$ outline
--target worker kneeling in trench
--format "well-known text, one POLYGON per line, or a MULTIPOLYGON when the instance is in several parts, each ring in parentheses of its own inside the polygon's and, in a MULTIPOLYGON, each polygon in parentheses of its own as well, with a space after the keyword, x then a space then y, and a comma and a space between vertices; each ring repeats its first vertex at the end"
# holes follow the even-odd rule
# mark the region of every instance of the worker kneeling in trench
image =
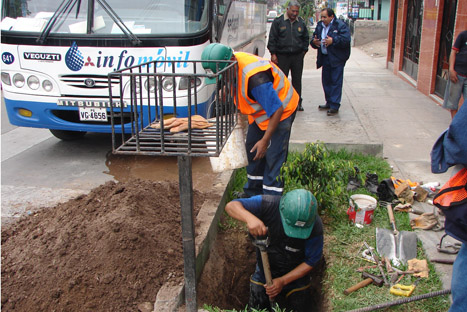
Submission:
POLYGON ((311 192, 303 189, 295 189, 282 196, 276 195, 259 195, 248 198, 241 198, 233 200, 226 205, 226 212, 232 217, 245 223, 257 247, 257 262, 255 271, 250 280, 250 292, 249 307, 257 309, 270 309, 272 305, 278 304, 280 308, 298 312, 313 311, 317 309, 310 293, 312 271, 318 264, 322 258, 323 244, 323 228, 321 220, 317 213, 317 201, 311 192))

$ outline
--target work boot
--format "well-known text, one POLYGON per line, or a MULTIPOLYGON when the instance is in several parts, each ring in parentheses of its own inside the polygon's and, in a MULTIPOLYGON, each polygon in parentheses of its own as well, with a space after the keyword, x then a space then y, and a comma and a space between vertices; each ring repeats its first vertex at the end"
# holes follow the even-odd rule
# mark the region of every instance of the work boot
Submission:
POLYGON ((304 109, 302 105, 302 100, 304 99, 300 98, 299 101, 297 111, 304 111, 304 109))
POLYGON ((330 108, 329 104, 324 104, 326 105, 320 105, 317 107, 321 110, 326 110, 330 109, 330 108))

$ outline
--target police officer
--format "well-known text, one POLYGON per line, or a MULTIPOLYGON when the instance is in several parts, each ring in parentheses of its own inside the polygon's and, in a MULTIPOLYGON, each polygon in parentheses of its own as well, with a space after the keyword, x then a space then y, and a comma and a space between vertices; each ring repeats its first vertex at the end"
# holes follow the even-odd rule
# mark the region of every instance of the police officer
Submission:
POLYGON ((296 189, 282 196, 264 195, 256 196, 246 199, 237 199, 230 202, 226 205, 226 212, 232 217, 245 223, 251 235, 256 237, 268 235, 270 241, 267 249, 273 282, 272 286, 266 286, 265 276, 260 254, 257 249, 257 262, 255 271, 250 280, 250 292, 249 307, 257 309, 263 309, 270 308, 269 298, 274 299, 277 304, 288 311, 302 312, 314 310, 310 289, 311 285, 310 281, 312 269, 321 261, 323 246, 323 234, 322 223, 317 213, 317 201, 310 191, 302 189, 296 189))
POLYGON ((272 62, 279 66, 286 76, 291 72, 292 83, 294 88, 300 96, 300 100, 298 110, 303 111, 301 95, 302 85, 302 76, 304 60, 304 56, 308 50, 309 35, 306 23, 302 18, 298 16, 300 8, 299 1, 291 0, 285 13, 274 20, 271 26, 267 47, 270 52, 272 62))

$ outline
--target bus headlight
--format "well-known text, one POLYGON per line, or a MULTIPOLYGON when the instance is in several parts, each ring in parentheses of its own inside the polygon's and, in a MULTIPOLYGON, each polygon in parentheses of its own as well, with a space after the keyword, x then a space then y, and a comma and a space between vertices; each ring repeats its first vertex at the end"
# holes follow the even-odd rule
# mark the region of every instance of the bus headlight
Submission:
POLYGON ((1 80, 4 84, 9 85, 11 85, 11 81, 10 74, 5 72, 2 72, 1 75, 1 80))
POLYGON ((152 77, 151 77, 146 80, 145 85, 146 90, 148 90, 152 92, 155 90, 155 79, 152 77))
POLYGON ((136 94, 137 93, 141 92, 140 91, 141 86, 140 79, 136 78, 134 81, 134 86, 136 94))
POLYGON ((176 85, 175 78, 173 77, 165 77, 162 82, 162 86, 165 91, 170 92, 174 89, 176 85))
POLYGON ((200 86, 202 81, 200 78, 196 77, 183 77, 180 79, 179 86, 179 90, 187 90, 189 82, 191 82, 191 88, 194 88, 195 86, 195 80, 196 82, 196 86, 200 86))
POLYGON ((13 83, 16 87, 21 88, 23 87, 25 83, 25 79, 23 75, 18 73, 13 76, 13 83))
POLYGON ((36 90, 38 89, 40 85, 40 81, 39 80, 36 76, 33 75, 28 77, 27 82, 28 85, 31 89, 36 90))
POLYGON ((45 91, 49 92, 53 89, 53 85, 51 81, 47 80, 44 80, 42 83, 42 87, 45 91))

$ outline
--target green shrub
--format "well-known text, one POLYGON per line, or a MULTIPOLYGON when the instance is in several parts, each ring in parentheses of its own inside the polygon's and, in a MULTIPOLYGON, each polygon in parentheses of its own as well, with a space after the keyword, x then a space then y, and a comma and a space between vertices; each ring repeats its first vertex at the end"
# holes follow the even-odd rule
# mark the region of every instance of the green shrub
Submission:
POLYGON ((303 152, 291 152, 286 163, 281 167, 281 174, 282 178, 285 182, 285 188, 284 193, 290 190, 298 188, 305 188, 312 192, 316 198, 320 209, 334 209, 347 200, 347 193, 346 188, 348 179, 348 175, 354 173, 353 164, 345 159, 334 157, 330 157, 330 151, 321 143, 307 143, 303 152))

